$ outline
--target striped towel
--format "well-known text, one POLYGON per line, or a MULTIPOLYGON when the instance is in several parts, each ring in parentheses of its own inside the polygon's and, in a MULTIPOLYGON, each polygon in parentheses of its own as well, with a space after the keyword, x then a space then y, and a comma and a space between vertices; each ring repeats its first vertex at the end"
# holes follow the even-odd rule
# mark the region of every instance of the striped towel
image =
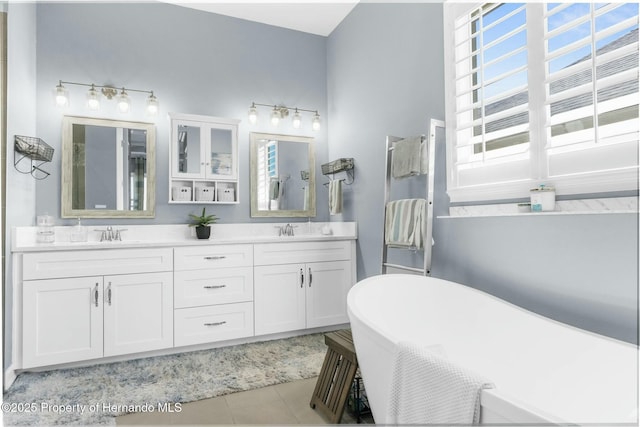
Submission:
POLYGON ((385 243, 392 246, 411 247, 418 249, 424 249, 424 226, 426 199, 404 199, 387 203, 385 221, 385 243))
POLYGON ((465 425, 478 424, 480 419, 480 396, 482 389, 494 387, 492 383, 476 373, 454 363, 428 347, 422 347, 406 342, 398 342, 392 377, 388 411, 386 423, 393 425, 410 424, 435 425, 465 425))

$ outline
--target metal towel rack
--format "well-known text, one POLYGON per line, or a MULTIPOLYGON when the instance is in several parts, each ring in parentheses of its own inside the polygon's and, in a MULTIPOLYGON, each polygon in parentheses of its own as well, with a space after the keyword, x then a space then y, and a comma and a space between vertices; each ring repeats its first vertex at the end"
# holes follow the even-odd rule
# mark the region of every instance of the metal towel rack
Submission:
MULTIPOLYGON (((445 125, 444 121, 433 119, 430 120, 430 129, 428 137, 422 136, 423 143, 427 144, 428 160, 427 170, 422 172, 427 175, 427 184, 425 189, 426 203, 426 211, 424 217, 424 245, 423 268, 419 268, 397 264, 388 263, 388 248, 395 246, 386 244, 384 233, 384 222, 383 225, 383 247, 381 267, 382 274, 387 274, 389 268, 408 271, 421 274, 427 276, 431 275, 431 264, 432 252, 431 248, 433 219, 434 165, 435 167, 435 140, 436 128, 440 128, 444 129, 445 125)), ((386 207, 390 199, 392 156, 395 143, 404 139, 393 136, 387 136, 386 145, 386 157, 385 162, 386 176, 384 194, 384 211, 386 216, 386 207)))

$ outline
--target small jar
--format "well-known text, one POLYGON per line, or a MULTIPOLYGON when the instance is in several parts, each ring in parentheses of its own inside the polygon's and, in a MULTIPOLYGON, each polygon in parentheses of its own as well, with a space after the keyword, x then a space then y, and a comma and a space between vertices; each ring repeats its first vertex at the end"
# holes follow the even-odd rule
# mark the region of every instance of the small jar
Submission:
POLYGON ((55 238, 54 221, 53 217, 45 213, 45 215, 37 216, 37 242, 44 243, 51 243, 55 242, 55 238))
POLYGON ((542 184, 538 187, 530 190, 531 206, 531 211, 534 212, 555 211, 555 187, 550 187, 542 184))

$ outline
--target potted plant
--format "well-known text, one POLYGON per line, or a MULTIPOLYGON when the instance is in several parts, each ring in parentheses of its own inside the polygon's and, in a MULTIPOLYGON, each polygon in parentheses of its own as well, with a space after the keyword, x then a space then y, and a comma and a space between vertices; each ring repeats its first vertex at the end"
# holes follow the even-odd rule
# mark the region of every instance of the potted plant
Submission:
POLYGON ((210 235, 211 229, 210 225, 215 223, 218 219, 214 214, 208 215, 206 213, 206 208, 203 208, 201 215, 188 214, 194 222, 188 226, 196 227, 196 234, 199 239, 209 239, 210 235))

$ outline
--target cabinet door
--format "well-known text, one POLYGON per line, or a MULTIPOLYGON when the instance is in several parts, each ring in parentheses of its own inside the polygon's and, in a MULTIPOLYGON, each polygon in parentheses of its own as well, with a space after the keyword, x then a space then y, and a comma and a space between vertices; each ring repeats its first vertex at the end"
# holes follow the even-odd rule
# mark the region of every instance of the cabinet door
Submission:
POLYGON ((305 329, 305 264, 291 264, 287 265, 259 266, 254 268, 254 296, 255 318, 255 334, 258 335, 303 329, 305 329))
POLYGON ((334 262, 328 262, 310 263, 306 265, 306 273, 308 278, 306 288, 307 293, 306 302, 306 321, 307 328, 311 328, 344 323, 348 323, 347 307, 346 302, 348 292, 351 286, 351 263, 347 261, 338 261, 334 262))
POLYGON ((138 274, 111 276, 104 277, 104 323, 104 356, 111 356, 173 347, 173 293, 172 272, 164 273, 138 274))
POLYGON ((209 135, 207 159, 206 158, 207 167, 206 172, 207 178, 226 180, 237 179, 237 145, 235 142, 237 138, 236 131, 237 126, 231 125, 216 124, 208 129, 209 135))
POLYGON ((172 176, 178 178, 200 178, 204 177, 206 160, 203 155, 204 147, 204 137, 206 133, 199 122, 183 121, 173 121, 172 134, 172 176))
POLYGON ((103 353, 103 305, 102 301, 103 277, 74 278, 23 281, 23 368, 71 362, 102 357, 103 353))

